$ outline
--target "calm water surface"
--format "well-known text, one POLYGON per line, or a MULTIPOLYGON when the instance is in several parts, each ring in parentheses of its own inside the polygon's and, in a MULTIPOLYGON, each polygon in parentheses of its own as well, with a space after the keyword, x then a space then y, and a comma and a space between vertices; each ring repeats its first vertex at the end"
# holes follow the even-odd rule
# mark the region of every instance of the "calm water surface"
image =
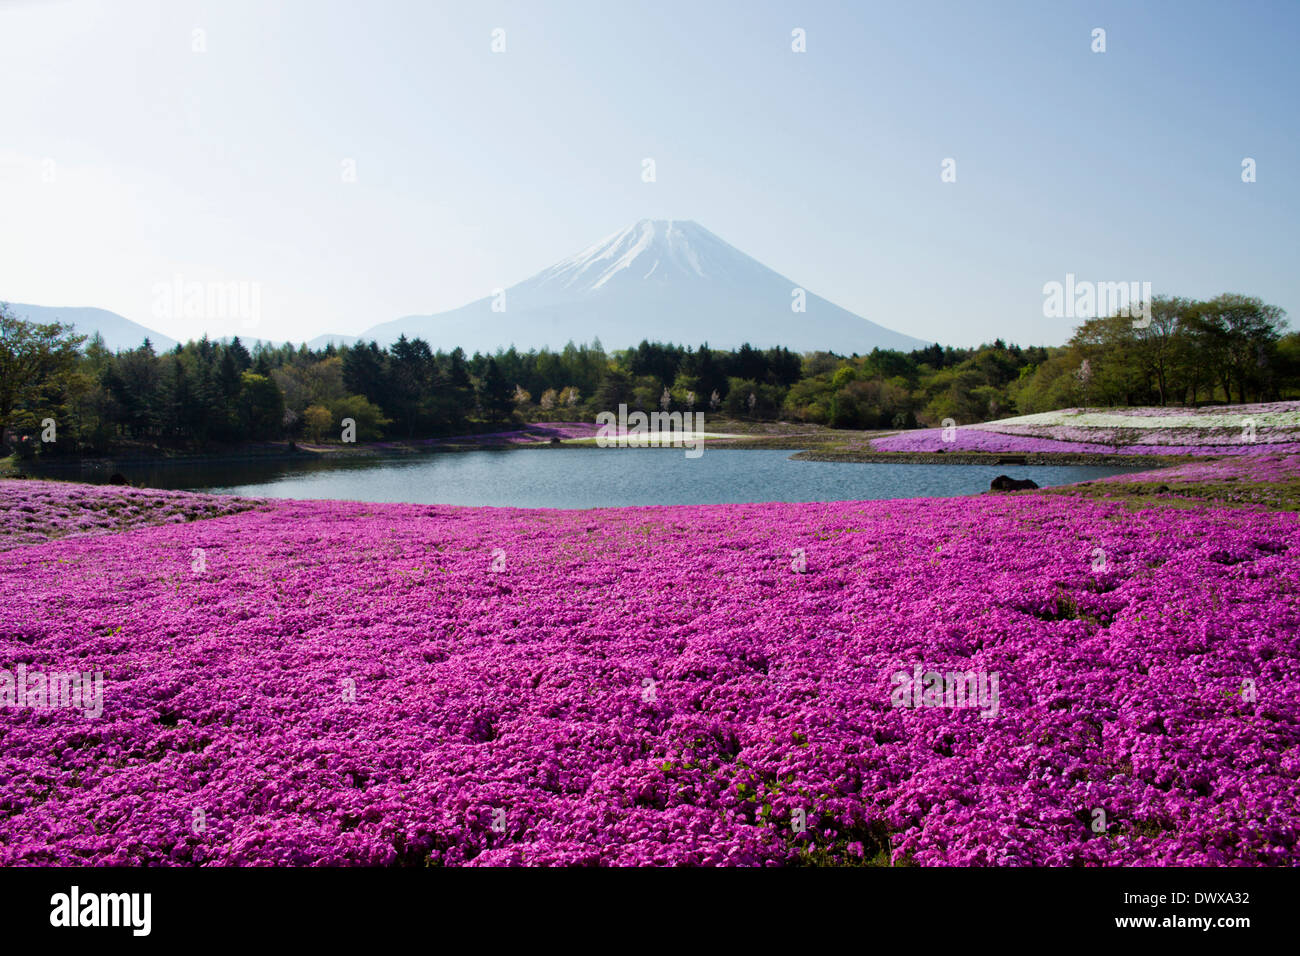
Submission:
POLYGON ((1000 473, 1031 479, 1045 487, 1141 470, 1135 467, 893 464, 791 461, 790 451, 707 449, 699 459, 687 459, 681 449, 551 448, 437 453, 392 459, 335 459, 310 462, 278 461, 159 466, 134 469, 126 462, 113 465, 136 484, 253 496, 488 506, 574 508, 779 501, 800 502, 968 495, 988 490, 990 481, 1000 473))

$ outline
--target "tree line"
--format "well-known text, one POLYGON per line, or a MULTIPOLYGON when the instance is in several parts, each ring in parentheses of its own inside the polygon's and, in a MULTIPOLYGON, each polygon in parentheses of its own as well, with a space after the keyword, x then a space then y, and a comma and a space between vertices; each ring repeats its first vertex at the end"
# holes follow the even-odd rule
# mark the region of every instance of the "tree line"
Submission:
POLYGON ((723 350, 644 341, 636 348, 606 352, 598 341, 551 350, 467 355, 460 349, 434 351, 424 340, 402 338, 386 349, 373 342, 316 349, 200 339, 157 354, 147 339, 136 349, 110 351, 97 336, 88 340, 64 324, 25 322, 0 304, 0 431, 8 448, 23 455, 98 454, 135 446, 205 449, 248 442, 338 440, 343 419, 355 421, 356 440, 408 440, 489 430, 527 421, 593 421, 596 413, 626 404, 634 410, 694 410, 725 418, 824 424, 833 428, 896 429, 936 425, 948 418, 963 424, 1072 406, 1178 405, 1275 400, 1300 396, 1300 335, 1287 332, 1284 312, 1256 298, 1227 294, 1208 301, 1156 297, 1148 320, 1116 315, 1083 321, 1063 347, 1021 347, 998 340, 975 348, 929 347, 909 352, 876 349, 866 355, 798 354, 783 348, 723 350))

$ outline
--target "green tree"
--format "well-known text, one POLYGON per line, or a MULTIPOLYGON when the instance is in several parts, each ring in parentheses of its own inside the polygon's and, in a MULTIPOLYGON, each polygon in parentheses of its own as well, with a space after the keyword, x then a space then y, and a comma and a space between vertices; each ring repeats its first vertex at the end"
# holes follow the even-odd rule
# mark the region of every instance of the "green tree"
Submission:
POLYGON ((633 383, 631 375, 622 369, 612 365, 605 372, 600 381, 594 397, 594 403, 597 410, 616 412, 620 404, 630 404, 633 398, 633 383))
POLYGON ((381 408, 362 396, 350 395, 331 403, 329 410, 335 425, 341 432, 343 419, 352 418, 356 424, 356 440, 361 441, 374 441, 383 437, 385 429, 391 424, 391 420, 384 416, 381 408))
POLYGON ((501 371, 495 358, 488 357, 478 391, 479 402, 488 421, 493 422, 502 422, 508 419, 513 406, 513 388, 501 371))
POLYGON ((320 405, 312 405, 305 409, 303 418, 306 429, 314 442, 320 442, 324 433, 333 424, 333 417, 329 409, 320 405))
POLYGON ((0 303, 0 436, 4 435, 5 429, 16 424, 15 413, 21 410, 27 413, 26 417, 39 422, 42 410, 48 408, 51 396, 47 392, 58 377, 71 371, 78 359, 80 347, 86 336, 73 334, 73 326, 60 323, 34 323, 16 317, 6 304, 0 303))
POLYGON ((282 431, 285 407, 281 391, 272 378, 250 371, 241 373, 241 386, 238 402, 240 421, 248 439, 263 440, 278 437, 282 431))

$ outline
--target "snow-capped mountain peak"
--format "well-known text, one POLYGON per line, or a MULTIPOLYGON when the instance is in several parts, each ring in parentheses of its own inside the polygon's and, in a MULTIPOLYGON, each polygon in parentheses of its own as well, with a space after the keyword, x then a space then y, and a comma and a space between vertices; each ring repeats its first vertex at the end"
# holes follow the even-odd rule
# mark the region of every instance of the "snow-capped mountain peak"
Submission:
POLYGON ((832 350, 845 354, 869 352, 873 347, 911 349, 925 346, 925 342, 876 325, 812 293, 749 256, 692 220, 642 219, 496 295, 437 316, 410 316, 373 327, 361 337, 387 343, 402 335, 423 338, 435 347, 490 351, 513 344, 519 348, 563 348, 567 342, 590 342, 597 338, 607 347, 631 347, 643 339, 727 348, 747 342, 756 347, 785 346, 797 351, 832 350))
POLYGON ((751 272, 757 263, 691 220, 643 220, 612 234, 574 256, 560 262, 521 285, 538 290, 563 290, 567 293, 584 295, 597 292, 615 281, 651 280, 661 282, 679 278, 731 281, 738 265, 742 272, 751 272))

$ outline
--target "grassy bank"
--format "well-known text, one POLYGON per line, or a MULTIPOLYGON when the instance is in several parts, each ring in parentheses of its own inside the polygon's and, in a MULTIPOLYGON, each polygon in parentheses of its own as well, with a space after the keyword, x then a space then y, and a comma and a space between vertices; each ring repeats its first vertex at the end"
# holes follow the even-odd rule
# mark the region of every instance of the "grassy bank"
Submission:
POLYGON ((1201 459, 1151 471, 1044 489, 1042 493, 1120 502, 1131 508, 1161 507, 1194 508, 1210 505, 1226 507, 1251 507, 1277 511, 1300 511, 1300 455, 1263 455, 1250 457, 1238 455, 1211 461, 1201 459))

